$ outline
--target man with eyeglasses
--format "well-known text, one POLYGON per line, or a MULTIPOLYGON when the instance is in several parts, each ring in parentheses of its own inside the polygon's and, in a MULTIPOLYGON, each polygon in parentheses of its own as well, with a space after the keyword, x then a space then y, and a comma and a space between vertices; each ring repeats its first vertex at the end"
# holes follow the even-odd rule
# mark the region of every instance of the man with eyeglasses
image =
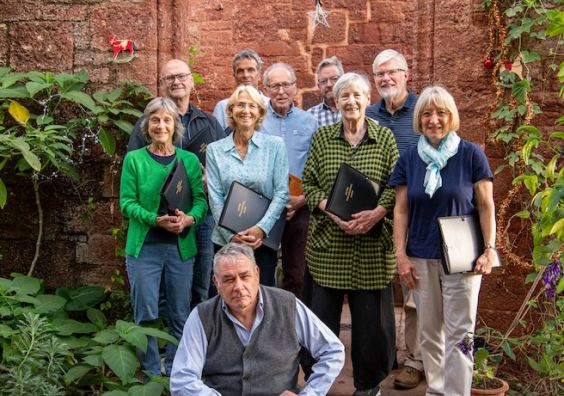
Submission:
MULTIPOLYGON (((257 52, 251 49, 244 49, 237 52, 233 58, 232 63, 233 76, 235 79, 237 85, 251 85, 258 89, 263 61, 260 57, 257 52)), ((228 98, 226 98, 217 103, 214 109, 213 114, 223 128, 227 128, 227 118, 226 109, 228 98)), ((261 93, 265 103, 266 104, 269 98, 261 93)))
MULTIPOLYGON (((390 128, 394 134, 400 155, 408 148, 417 145, 420 134, 414 131, 413 124, 413 113, 417 98, 415 94, 407 90, 407 81, 409 77, 407 62, 402 54, 392 49, 386 49, 376 56, 373 63, 373 73, 375 85, 380 96, 381 100, 367 107, 365 115, 377 121, 383 126, 390 128)), ((405 340, 408 354, 404 363, 404 368, 394 380, 394 385, 399 388, 408 389, 416 387, 424 377, 424 369, 420 353, 417 316, 414 301, 411 291, 405 284, 401 283, 405 316, 405 340)))
POLYGON ((295 71, 290 65, 283 63, 274 63, 264 73, 263 83, 270 99, 267 108, 267 113, 261 130, 265 133, 280 137, 284 140, 288 156, 290 177, 294 182, 290 184, 290 190, 289 201, 287 205, 287 220, 281 244, 282 254, 283 280, 282 287, 300 298, 302 297, 303 281, 305 266, 305 247, 309 217, 301 184, 302 173, 310 147, 313 134, 318 127, 318 122, 312 115, 297 107, 292 103, 297 92, 295 71))
POLYGON ((344 73, 342 65, 336 55, 321 61, 316 68, 317 84, 321 94, 322 100, 319 104, 314 106, 307 110, 311 114, 318 119, 319 127, 333 124, 337 122, 341 119, 340 111, 337 109, 333 92, 333 86, 344 73))
MULTIPOLYGON (((177 58, 169 61, 164 65, 159 82, 164 95, 172 99, 176 104, 185 129, 180 141, 174 143, 179 147, 188 150, 189 143, 206 132, 212 142, 226 137, 224 130, 215 118, 194 106, 190 101, 190 94, 194 84, 191 71, 187 63, 177 58)), ((208 298, 208 290, 210 285, 214 251, 211 236, 214 224, 213 216, 209 210, 206 218, 196 229, 198 253, 194 262, 191 308, 208 298)), ((140 129, 142 116, 137 122, 131 135, 127 147, 128 152, 146 146, 147 142, 140 129)), ((206 191, 205 170, 202 164, 204 187, 206 191)), ((161 292, 161 298, 160 307, 164 304, 161 292)))

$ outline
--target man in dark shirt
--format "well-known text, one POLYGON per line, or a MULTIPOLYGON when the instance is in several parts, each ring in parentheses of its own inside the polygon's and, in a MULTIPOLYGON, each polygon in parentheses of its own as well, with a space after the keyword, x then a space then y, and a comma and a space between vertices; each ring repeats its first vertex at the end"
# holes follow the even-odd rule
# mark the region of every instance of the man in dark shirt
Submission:
MULTIPOLYGON (((162 69, 160 84, 164 87, 165 95, 171 98, 176 103, 185 131, 180 141, 175 143, 179 148, 188 149, 189 143, 204 133, 208 134, 210 142, 224 138, 225 134, 222 128, 214 117, 209 115, 190 103, 190 94, 194 84, 189 66, 182 60, 174 59, 167 62, 162 69)), ((213 244, 211 240, 211 234, 214 224, 213 218, 209 210, 206 218, 200 226, 196 228, 198 253, 195 259, 194 265, 191 306, 193 307, 199 303, 207 299, 210 284, 213 261, 213 244)), ((140 129, 141 119, 138 119, 128 143, 127 150, 129 151, 146 146, 147 142, 140 129)), ((206 191, 205 169, 202 164, 204 187, 206 191)))
MULTIPOLYGON (((417 99, 416 95, 407 90, 407 81, 409 77, 407 62, 402 54, 392 49, 387 49, 378 54, 375 58, 373 64, 373 70, 374 82, 381 99, 377 102, 367 107, 366 112, 367 116, 377 121, 383 126, 390 128, 394 134, 400 155, 408 148, 416 145, 420 135, 415 132, 413 125, 413 113, 417 99)), ((394 381, 395 387, 409 389, 416 387, 423 378, 424 374, 419 345, 419 337, 417 329, 417 316, 414 301, 410 289, 402 283, 402 287, 405 316, 405 340, 408 354, 402 371, 394 381)))

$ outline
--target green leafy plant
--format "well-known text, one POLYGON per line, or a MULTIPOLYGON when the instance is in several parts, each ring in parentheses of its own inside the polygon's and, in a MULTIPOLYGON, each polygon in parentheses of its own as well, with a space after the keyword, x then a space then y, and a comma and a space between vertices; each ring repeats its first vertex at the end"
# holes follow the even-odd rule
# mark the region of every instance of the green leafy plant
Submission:
POLYGON ((160 395, 168 386, 167 379, 149 376, 150 380, 144 383, 134 349, 146 350, 148 336, 176 343, 174 338, 158 328, 144 327, 122 320, 111 323, 102 311, 96 308, 108 298, 104 288, 93 286, 85 286, 74 289, 60 288, 53 294, 44 293, 41 279, 15 274, 12 279, 0 278, 0 347, 2 351, 0 362, 0 395, 72 395, 79 394, 102 395, 160 395))
MULTIPOLYGON (((90 95, 86 91, 89 76, 84 70, 76 74, 41 72, 33 71, 25 73, 15 72, 8 68, 0 68, 0 171, 11 167, 20 175, 31 181, 37 209, 38 227, 34 256, 31 263, 28 275, 32 274, 38 259, 43 235, 43 211, 40 194, 40 185, 60 175, 68 177, 72 180, 78 180, 79 176, 76 167, 77 151, 80 151, 82 139, 90 135, 98 141, 108 155, 114 155, 116 147, 116 141, 122 134, 130 134, 134 127, 128 119, 137 118, 142 114, 136 106, 144 106, 146 100, 150 95, 148 90, 136 83, 126 82, 110 92, 102 91, 90 95), (128 100, 129 97, 136 99, 135 103, 128 100)), ((0 173, 0 209, 6 206, 8 195, 6 185, 0 173)))
MULTIPOLYGON (((558 63, 561 58, 561 46, 564 36, 564 12, 559 1, 521 0, 487 0, 482 5, 490 17, 490 42, 486 56, 495 55, 496 65, 492 73, 492 81, 497 91, 488 125, 492 127, 492 139, 504 143, 506 150, 506 163, 496 170, 510 169, 514 176, 512 188, 500 206, 498 221, 498 240, 505 241, 503 231, 509 228, 505 213, 512 199, 529 194, 519 203, 521 207, 510 217, 528 221, 532 244, 531 260, 526 260, 513 253, 511 247, 499 246, 510 262, 531 270, 525 281, 531 284, 529 291, 508 330, 498 337, 498 347, 493 350, 520 362, 525 369, 516 385, 519 395, 556 395, 564 392, 564 348, 563 344, 564 322, 564 280, 562 276, 562 260, 564 236, 564 175, 562 155, 564 144, 564 117, 560 114, 554 121, 555 128, 541 128, 533 125, 533 119, 543 111, 531 98, 549 94, 546 90, 551 79, 558 78, 560 82, 558 102, 564 98, 564 62, 558 63), (522 71, 513 69, 512 60, 522 67, 522 71), (521 335, 511 336, 517 329, 521 335)), ((477 351, 476 363, 491 362, 489 351, 477 351)))

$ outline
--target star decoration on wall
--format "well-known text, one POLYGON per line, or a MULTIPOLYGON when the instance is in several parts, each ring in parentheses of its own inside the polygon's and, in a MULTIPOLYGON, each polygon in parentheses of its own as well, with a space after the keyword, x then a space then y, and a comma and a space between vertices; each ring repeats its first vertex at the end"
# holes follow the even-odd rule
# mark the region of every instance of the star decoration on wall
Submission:
POLYGON ((315 11, 311 11, 306 14, 312 19, 313 26, 314 32, 318 24, 319 25, 322 25, 329 29, 329 24, 327 18, 331 12, 323 10, 322 5, 322 0, 316 0, 316 6, 315 11))

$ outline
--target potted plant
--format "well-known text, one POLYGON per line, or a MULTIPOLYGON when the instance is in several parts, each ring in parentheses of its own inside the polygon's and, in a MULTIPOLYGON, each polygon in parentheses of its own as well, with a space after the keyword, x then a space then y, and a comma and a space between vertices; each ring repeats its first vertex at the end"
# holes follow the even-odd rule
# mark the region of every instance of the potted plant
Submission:
POLYGON ((477 349, 474 354, 474 369, 471 394, 472 396, 479 395, 483 395, 504 396, 509 389, 508 383, 494 375, 498 365, 501 360, 501 354, 491 353, 490 352, 487 345, 486 345, 477 349))

